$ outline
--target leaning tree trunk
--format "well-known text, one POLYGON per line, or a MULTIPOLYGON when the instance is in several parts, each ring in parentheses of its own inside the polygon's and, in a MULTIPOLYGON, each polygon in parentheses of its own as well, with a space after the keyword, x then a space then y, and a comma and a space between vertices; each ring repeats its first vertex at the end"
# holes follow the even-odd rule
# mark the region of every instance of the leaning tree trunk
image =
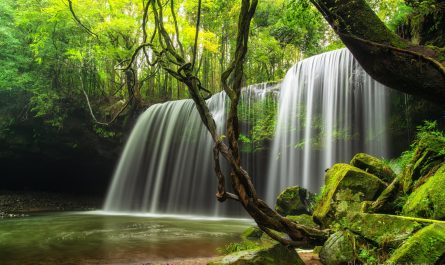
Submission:
MULTIPOLYGON (((262 230, 274 239, 285 245, 302 246, 309 244, 314 245, 321 245, 329 235, 330 231, 316 229, 295 223, 277 213, 258 197, 250 175, 242 168, 238 144, 239 132, 237 110, 240 97, 243 74, 244 70, 243 66, 246 55, 251 20, 255 12, 258 0, 242 0, 238 24, 238 32, 234 59, 223 73, 221 78, 223 87, 230 100, 230 107, 227 122, 226 135, 219 135, 216 128, 216 124, 205 100, 211 95, 210 91, 204 88, 197 76, 197 71, 195 66, 197 53, 200 18, 201 0, 198 0, 198 17, 196 25, 195 42, 191 62, 186 61, 185 53, 179 38, 179 32, 176 26, 176 41, 179 48, 175 48, 174 42, 164 27, 163 14, 164 4, 159 0, 149 0, 144 6, 144 17, 146 17, 149 6, 154 18, 155 30, 150 41, 142 44, 135 50, 127 68, 132 64, 140 51, 147 47, 151 49, 156 58, 149 65, 158 64, 169 74, 187 86, 189 93, 195 104, 200 117, 210 134, 215 144, 214 151, 214 167, 218 182, 218 191, 216 195, 217 199, 222 202, 228 199, 238 200, 262 230), (225 178, 220 167, 220 154, 228 162, 231 168, 230 177, 230 182, 235 194, 230 193, 225 190, 225 178), (290 238, 284 238, 277 234, 276 231, 286 233, 290 238), (162 45, 157 46, 152 42, 158 36, 158 42, 162 45), (231 76, 232 84, 228 85, 227 81, 231 76)), ((171 13, 174 13, 174 2, 170 0, 171 13)), ((176 17, 172 15, 173 21, 176 25, 176 17)), ((145 28, 147 22, 144 18, 143 27, 145 28)))
POLYGON ((428 47, 413 44, 391 32, 371 9, 365 0, 311 0, 329 23, 368 74, 381 83, 397 90, 423 98, 441 105, 445 105, 445 51, 436 47, 428 47))

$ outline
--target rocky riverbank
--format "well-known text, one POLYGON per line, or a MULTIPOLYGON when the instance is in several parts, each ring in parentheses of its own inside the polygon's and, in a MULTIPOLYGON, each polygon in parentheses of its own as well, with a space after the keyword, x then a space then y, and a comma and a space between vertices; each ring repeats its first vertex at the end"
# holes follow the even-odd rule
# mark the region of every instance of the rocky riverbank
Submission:
MULTIPOLYGON (((282 215, 301 226, 329 232, 329 237, 322 240, 319 246, 306 245, 318 253, 322 264, 331 265, 354 264, 445 264, 445 133, 437 130, 434 123, 426 123, 418 132, 416 139, 409 150, 393 163, 389 163, 364 153, 355 155, 349 163, 334 164, 326 173, 324 186, 318 195, 311 194, 301 187, 289 187, 278 196, 275 208, 282 215)), ((278 244, 256 227, 251 227, 243 233, 243 241, 230 249, 236 249, 225 257, 210 264, 214 265, 307 264, 294 249, 278 244)), ((286 238, 285 234, 276 231, 276 235, 286 238)))
POLYGON ((67 211, 81 211, 96 210, 102 207, 102 199, 97 197, 73 195, 69 194, 53 193, 44 192, 0 191, 0 218, 10 218, 27 216, 31 213, 42 212, 67 211))

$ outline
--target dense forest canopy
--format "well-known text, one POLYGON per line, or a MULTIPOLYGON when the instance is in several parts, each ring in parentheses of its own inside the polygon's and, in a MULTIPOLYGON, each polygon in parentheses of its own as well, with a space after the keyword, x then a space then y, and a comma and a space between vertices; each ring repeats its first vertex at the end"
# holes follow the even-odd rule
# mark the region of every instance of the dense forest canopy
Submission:
MULTIPOLYGON (((124 112, 138 112, 151 104, 171 99, 177 99, 189 97, 183 86, 158 66, 152 66, 141 60, 136 60, 130 68, 137 73, 133 81, 122 69, 142 40, 153 32, 154 26, 149 22, 144 34, 141 25, 145 1, 38 1, 6 1, 0 3, 1 20, 2 50, 0 91, 25 102, 19 106, 15 104, 7 107, 18 108, 13 116, 1 121, 2 128, 25 112, 27 116, 43 117, 44 122, 61 129, 70 109, 79 107, 87 113, 91 113, 92 119, 102 123, 108 123, 124 112)), ((320 14, 308 1, 282 0, 281 1, 260 1, 251 29, 250 48, 246 62, 246 83, 250 84, 281 79, 289 67, 301 58, 343 46, 320 14)), ((240 7, 239 1, 203 1, 200 28, 197 64, 197 74, 204 86, 213 92, 221 90, 219 76, 227 65, 235 45, 236 20, 240 7)), ((167 30, 172 35, 175 31, 172 15, 176 14, 179 36, 186 52, 192 50, 194 42, 197 1, 175 1, 174 6, 166 8, 163 14, 167 30)), ((395 29, 413 15, 416 9, 400 1, 370 1, 371 6, 391 28, 395 29)), ((97 124, 96 131, 106 136, 108 132, 97 124)), ((428 0, 420 6, 425 10, 428 0)))

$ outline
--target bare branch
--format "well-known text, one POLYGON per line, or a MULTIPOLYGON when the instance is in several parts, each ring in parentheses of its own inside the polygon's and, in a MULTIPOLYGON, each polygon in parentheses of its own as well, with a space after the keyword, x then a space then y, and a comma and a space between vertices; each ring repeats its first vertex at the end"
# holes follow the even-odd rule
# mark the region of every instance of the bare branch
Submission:
POLYGON ((194 69, 196 60, 197 52, 198 40, 200 23, 201 15, 201 0, 199 0, 198 3, 198 9, 197 16, 195 38, 194 43, 193 54, 192 65, 192 69, 194 69))
POLYGON ((176 40, 178 44, 180 51, 182 57, 186 56, 185 55, 183 46, 179 36, 179 29, 175 12, 174 7, 174 0, 170 0, 171 6, 171 12, 173 19, 175 27, 176 36, 176 40))
POLYGON ((69 6, 70 11, 74 19, 77 23, 80 26, 84 29, 91 35, 92 35, 99 40, 99 36, 93 32, 87 27, 82 23, 75 13, 73 8, 72 1, 70 0, 68 0, 69 6))

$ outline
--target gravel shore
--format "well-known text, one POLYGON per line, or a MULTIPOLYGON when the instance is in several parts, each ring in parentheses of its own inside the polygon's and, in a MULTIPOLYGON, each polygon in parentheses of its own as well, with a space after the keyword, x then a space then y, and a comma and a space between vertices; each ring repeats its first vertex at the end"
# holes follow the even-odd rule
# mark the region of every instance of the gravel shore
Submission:
POLYGON ((34 192, 0 191, 0 218, 10 218, 27 216, 29 213, 42 212, 67 211, 77 211, 96 210, 102 207, 102 201, 100 198, 94 197, 66 194, 43 192, 34 192))

